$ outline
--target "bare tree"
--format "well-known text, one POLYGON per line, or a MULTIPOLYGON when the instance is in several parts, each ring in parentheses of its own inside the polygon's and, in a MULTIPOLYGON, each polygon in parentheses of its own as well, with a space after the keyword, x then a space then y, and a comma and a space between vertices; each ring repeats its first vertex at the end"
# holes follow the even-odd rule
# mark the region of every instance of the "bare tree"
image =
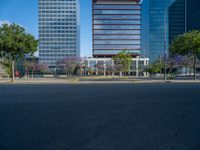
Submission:
POLYGON ((74 57, 69 57, 64 59, 63 59, 57 62, 57 66, 62 70, 65 72, 66 76, 71 75, 77 75, 78 71, 79 73, 81 69, 82 71, 83 65, 83 60, 82 58, 74 57))

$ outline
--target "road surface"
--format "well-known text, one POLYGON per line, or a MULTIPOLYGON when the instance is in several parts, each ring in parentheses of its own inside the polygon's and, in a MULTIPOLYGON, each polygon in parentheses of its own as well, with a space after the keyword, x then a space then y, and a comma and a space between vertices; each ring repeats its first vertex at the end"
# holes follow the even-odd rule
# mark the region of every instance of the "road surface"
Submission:
POLYGON ((156 83, 154 84, 73 84, 69 85, 53 84, 54 85, 46 84, 35 85, 31 84, 0 84, 0 150, 200 150, 200 84, 190 83, 156 83))

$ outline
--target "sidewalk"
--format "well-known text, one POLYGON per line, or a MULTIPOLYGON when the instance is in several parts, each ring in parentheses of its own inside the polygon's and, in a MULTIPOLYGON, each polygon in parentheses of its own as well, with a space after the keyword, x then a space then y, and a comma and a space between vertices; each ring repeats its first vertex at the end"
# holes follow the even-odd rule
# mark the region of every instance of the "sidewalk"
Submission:
POLYGON ((68 83, 68 81, 63 79, 16 79, 14 83, 11 82, 11 79, 0 79, 0 85, 1 83, 4 84, 64 84, 68 83))

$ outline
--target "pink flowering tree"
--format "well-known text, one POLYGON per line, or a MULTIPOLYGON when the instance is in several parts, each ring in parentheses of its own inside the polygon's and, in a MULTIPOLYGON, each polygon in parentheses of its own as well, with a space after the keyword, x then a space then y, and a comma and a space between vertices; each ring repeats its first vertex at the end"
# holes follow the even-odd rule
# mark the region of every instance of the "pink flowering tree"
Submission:
POLYGON ((70 75, 77 75, 78 73, 81 74, 80 72, 82 71, 84 67, 84 62, 83 64, 84 60, 82 58, 76 57, 69 57, 65 58, 57 62, 57 67, 64 72, 67 76, 70 75))
POLYGON ((41 74, 51 73, 51 71, 48 66, 47 64, 34 61, 28 61, 24 63, 25 70, 26 72, 26 76, 29 77, 31 73, 32 79, 33 77, 34 73, 41 74))

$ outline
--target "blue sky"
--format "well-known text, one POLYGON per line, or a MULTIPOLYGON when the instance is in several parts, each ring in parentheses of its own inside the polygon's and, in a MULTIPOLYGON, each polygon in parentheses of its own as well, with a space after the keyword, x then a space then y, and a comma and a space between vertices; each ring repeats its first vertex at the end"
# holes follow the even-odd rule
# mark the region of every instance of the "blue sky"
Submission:
MULTIPOLYGON (((0 0, 0 24, 5 21, 7 21, 11 23, 14 22, 25 27, 28 32, 32 34, 37 38, 38 38, 38 0, 0 0)), ((91 0, 80 0, 81 6, 81 56, 91 56, 92 54, 92 21, 91 0)), ((149 1, 148 0, 144 0, 144 5, 142 10, 147 10, 147 5, 145 2, 149 1)), ((148 36, 146 30, 142 32, 145 38, 148 36)), ((143 24, 147 24, 147 19, 143 19, 143 24)), ((147 18, 146 14, 148 13, 142 13, 144 14, 143 18, 147 18)), ((144 29, 146 29, 145 26, 144 29)))

